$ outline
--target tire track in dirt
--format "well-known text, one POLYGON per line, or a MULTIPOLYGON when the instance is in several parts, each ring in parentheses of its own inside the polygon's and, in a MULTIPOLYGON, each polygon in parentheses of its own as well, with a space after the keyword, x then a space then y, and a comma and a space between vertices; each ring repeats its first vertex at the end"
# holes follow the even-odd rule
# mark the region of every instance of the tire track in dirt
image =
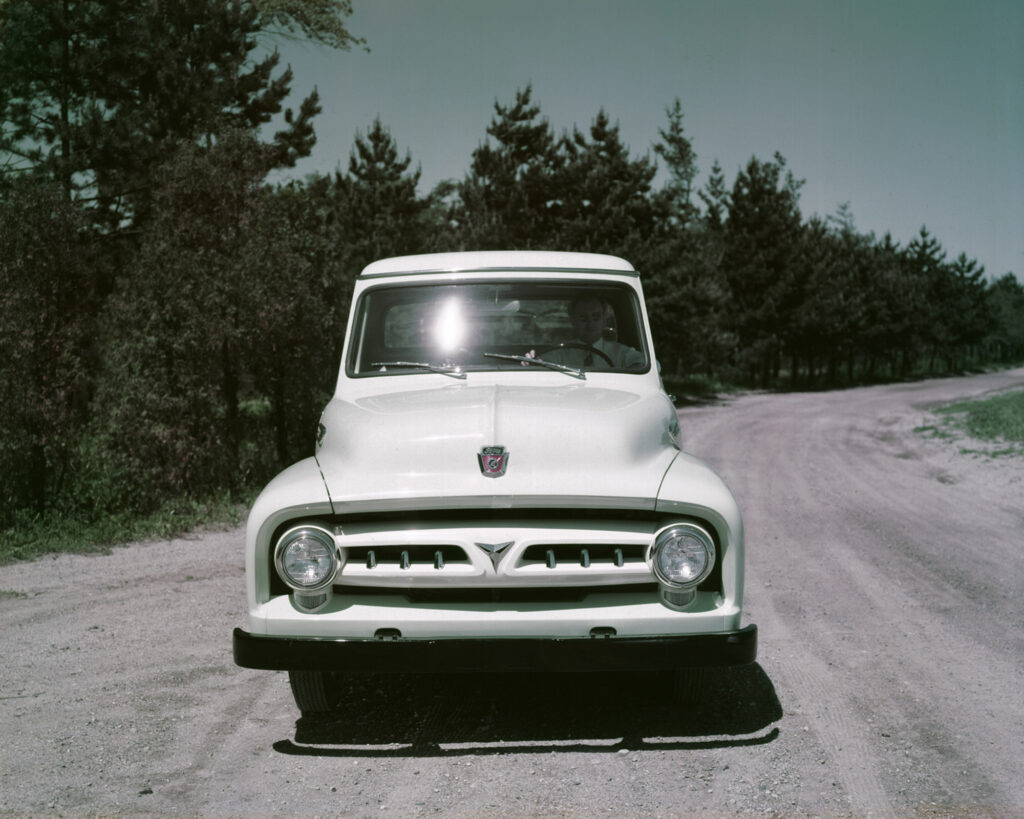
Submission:
POLYGON ((820 480, 804 467, 813 463, 813 453, 829 430, 814 412, 803 412, 799 406, 771 409, 777 421, 766 434, 764 398, 755 398, 752 406, 721 429, 722 437, 706 443, 717 458, 730 459, 741 468, 741 476, 757 476, 757 480, 729 476, 730 467, 716 463, 738 496, 748 528, 748 576, 763 583, 751 587, 748 599, 753 601, 760 633, 779 648, 775 663, 764 657, 763 663, 776 684, 786 710, 801 715, 800 731, 812 732, 827 759, 821 761, 843 789, 854 815, 887 816, 894 815, 876 763, 877 756, 864 726, 852 708, 850 694, 829 661, 789 625, 791 616, 777 610, 774 600, 787 594, 790 579, 813 585, 815 576, 833 576, 845 570, 843 558, 821 559, 827 546, 819 541, 807 547, 796 533, 819 532, 819 519, 805 508, 800 499, 814 497, 820 480), (764 560, 767 551, 758 538, 772 533, 771 561, 764 560), (762 519, 762 510, 768 511, 772 523, 762 519))

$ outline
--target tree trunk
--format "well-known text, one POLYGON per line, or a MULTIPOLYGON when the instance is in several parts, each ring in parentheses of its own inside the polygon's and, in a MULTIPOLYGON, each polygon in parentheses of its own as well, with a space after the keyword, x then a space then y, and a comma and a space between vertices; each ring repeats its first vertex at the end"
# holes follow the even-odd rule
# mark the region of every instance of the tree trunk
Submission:
POLYGON ((239 452, 239 380, 229 340, 225 338, 221 344, 222 376, 222 397, 225 407, 223 438, 229 459, 225 472, 230 490, 235 492, 238 473, 237 467, 239 452))

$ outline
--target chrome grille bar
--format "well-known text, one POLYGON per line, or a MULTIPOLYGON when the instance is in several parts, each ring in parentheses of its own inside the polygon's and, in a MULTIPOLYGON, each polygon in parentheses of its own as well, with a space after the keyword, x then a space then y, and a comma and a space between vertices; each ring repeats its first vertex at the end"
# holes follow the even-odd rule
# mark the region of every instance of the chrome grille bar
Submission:
POLYGON ((541 586, 587 588, 646 583, 654 580, 646 557, 657 523, 653 521, 611 520, 515 520, 507 521, 440 519, 427 526, 412 526, 403 521, 387 528, 376 521, 340 525, 334 537, 344 560, 335 580, 336 587, 418 590, 462 588, 512 589, 537 588, 541 586))
POLYGON ((596 545, 568 544, 533 544, 523 551, 522 562, 526 564, 543 562, 550 568, 555 568, 563 562, 572 562, 586 568, 599 564, 616 566, 621 568, 627 564, 643 563, 647 544, 596 545))

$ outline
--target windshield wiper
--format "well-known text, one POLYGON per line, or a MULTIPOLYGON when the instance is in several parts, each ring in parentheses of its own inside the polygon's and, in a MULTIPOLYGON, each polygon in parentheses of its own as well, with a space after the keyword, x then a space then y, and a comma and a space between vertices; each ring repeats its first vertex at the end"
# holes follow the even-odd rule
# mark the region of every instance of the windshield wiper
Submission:
POLYGON ((460 379, 466 379, 466 373, 458 365, 444 364, 438 365, 425 362, 393 361, 387 362, 372 362, 369 367, 401 367, 422 369, 460 379))
POLYGON ((538 365, 549 369, 558 371, 582 380, 586 380, 586 375, 583 370, 563 364, 548 361, 542 358, 522 355, 515 355, 485 352, 483 357, 495 358, 505 360, 514 361, 530 365, 538 365))

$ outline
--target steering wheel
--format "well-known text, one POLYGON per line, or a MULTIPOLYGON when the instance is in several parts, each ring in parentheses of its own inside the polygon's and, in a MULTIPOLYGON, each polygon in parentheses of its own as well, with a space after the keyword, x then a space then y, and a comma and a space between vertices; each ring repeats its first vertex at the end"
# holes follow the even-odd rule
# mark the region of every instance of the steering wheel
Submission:
POLYGON ((582 342, 569 341, 560 344, 538 345, 537 351, 539 356, 554 349, 580 349, 598 355, 606 361, 609 367, 614 368, 615 364, 608 354, 596 347, 582 342))

